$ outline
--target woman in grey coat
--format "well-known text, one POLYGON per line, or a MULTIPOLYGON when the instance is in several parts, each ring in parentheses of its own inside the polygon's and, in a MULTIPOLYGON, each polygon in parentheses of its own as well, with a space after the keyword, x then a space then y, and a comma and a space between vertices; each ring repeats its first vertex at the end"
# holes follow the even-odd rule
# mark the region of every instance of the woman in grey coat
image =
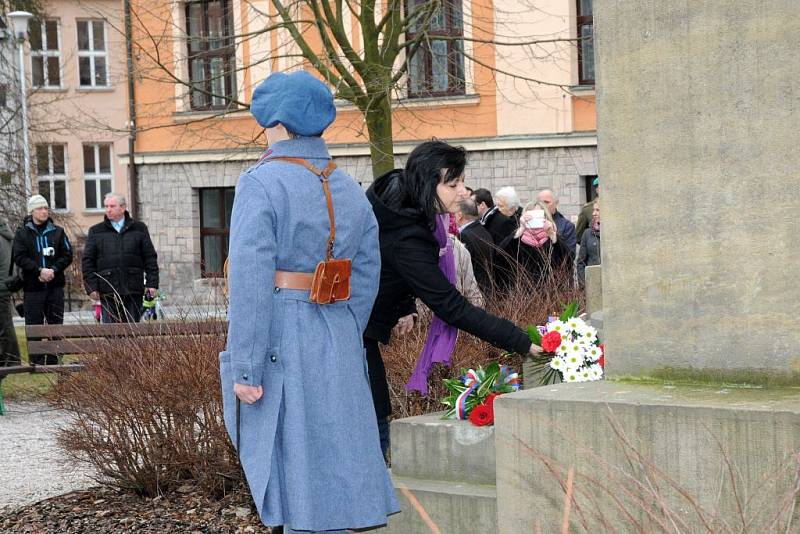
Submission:
POLYGON ((325 85, 304 71, 289 74, 274 73, 254 91, 251 112, 266 131, 270 148, 258 163, 239 176, 232 215, 229 254, 230 305, 227 350, 220 355, 225 422, 235 444, 262 522, 277 532, 341 532, 386 524, 387 516, 400 510, 381 452, 361 337, 378 289, 380 266, 377 222, 361 187, 346 173, 336 169, 328 176, 335 221, 334 258, 352 260, 351 298, 325 305, 313 302, 303 280, 310 279, 319 261, 325 259, 331 224, 320 176, 303 165, 309 163, 318 170, 330 168, 331 158, 320 135, 336 116, 332 95, 325 85))

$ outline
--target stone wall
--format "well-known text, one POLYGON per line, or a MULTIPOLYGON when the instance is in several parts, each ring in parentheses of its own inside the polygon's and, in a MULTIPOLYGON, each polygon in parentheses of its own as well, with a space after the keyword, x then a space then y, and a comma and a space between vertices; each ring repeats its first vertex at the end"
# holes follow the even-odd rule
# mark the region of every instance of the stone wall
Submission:
MULTIPOLYGON (((201 250, 200 241, 199 188, 216 187, 234 187, 239 174, 252 162, 238 161, 215 162, 143 164, 138 167, 140 208, 141 219, 149 225, 158 254, 162 285, 171 303, 192 303, 213 304, 219 300, 219 292, 214 290, 214 280, 201 278, 200 269, 201 250)), ((552 188, 561 199, 561 211, 568 217, 576 218, 586 198, 586 192, 581 176, 597 174, 596 147, 578 147, 480 151, 470 152, 465 183, 475 189, 482 187, 494 191, 504 186, 515 186, 523 202, 530 200, 541 189, 552 188)), ((340 156, 336 158, 337 164, 366 188, 373 181, 369 157, 340 156)), ((397 158, 398 167, 403 164, 405 158, 397 158)))
POLYGON ((800 87, 796 81, 798 61, 795 43, 800 25, 797 0, 710 0, 705 2, 600 0, 595 4, 598 122, 603 181, 603 300, 609 375, 649 374, 698 369, 736 381, 761 381, 765 372, 800 384, 800 307, 795 266, 800 262, 797 216, 800 206, 797 193, 800 146, 800 87))

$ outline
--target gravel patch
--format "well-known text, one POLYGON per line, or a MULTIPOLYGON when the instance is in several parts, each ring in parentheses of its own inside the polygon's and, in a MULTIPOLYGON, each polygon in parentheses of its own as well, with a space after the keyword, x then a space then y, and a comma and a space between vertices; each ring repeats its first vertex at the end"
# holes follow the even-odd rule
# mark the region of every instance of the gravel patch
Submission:
POLYGON ((95 484, 91 478, 92 472, 90 468, 73 464, 58 447, 55 439, 57 430, 65 425, 68 418, 67 414, 40 403, 14 403, 6 402, 7 414, 0 417, 0 513, 48 498, 75 490, 87 488, 95 484))

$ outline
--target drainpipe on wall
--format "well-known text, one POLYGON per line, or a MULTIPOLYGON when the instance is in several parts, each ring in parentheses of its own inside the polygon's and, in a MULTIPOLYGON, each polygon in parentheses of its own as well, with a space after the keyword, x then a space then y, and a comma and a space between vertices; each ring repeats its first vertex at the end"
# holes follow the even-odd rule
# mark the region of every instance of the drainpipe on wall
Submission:
POLYGON ((131 215, 134 219, 138 218, 138 207, 139 203, 138 194, 138 177, 135 159, 136 121, 135 99, 134 88, 135 88, 133 58, 131 9, 130 0, 124 0, 125 26, 125 33, 127 64, 128 98, 128 111, 129 117, 128 124, 129 128, 128 147, 129 162, 128 167, 128 173, 130 188, 130 198, 129 207, 131 215))

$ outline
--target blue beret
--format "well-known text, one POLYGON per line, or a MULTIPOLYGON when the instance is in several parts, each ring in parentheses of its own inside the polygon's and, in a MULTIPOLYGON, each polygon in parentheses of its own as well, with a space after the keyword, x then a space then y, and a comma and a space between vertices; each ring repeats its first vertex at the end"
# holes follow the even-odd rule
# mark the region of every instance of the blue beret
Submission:
POLYGON ((596 177, 593 181, 592 185, 596 187, 597 186, 599 186, 599 177, 596 177))
POLYGON ((297 71, 290 74, 278 72, 272 74, 257 87, 253 94, 250 111, 260 125, 265 128, 273 127, 280 123, 293 133, 303 136, 318 136, 334 121, 336 113, 332 94, 326 85, 306 71, 297 71))

